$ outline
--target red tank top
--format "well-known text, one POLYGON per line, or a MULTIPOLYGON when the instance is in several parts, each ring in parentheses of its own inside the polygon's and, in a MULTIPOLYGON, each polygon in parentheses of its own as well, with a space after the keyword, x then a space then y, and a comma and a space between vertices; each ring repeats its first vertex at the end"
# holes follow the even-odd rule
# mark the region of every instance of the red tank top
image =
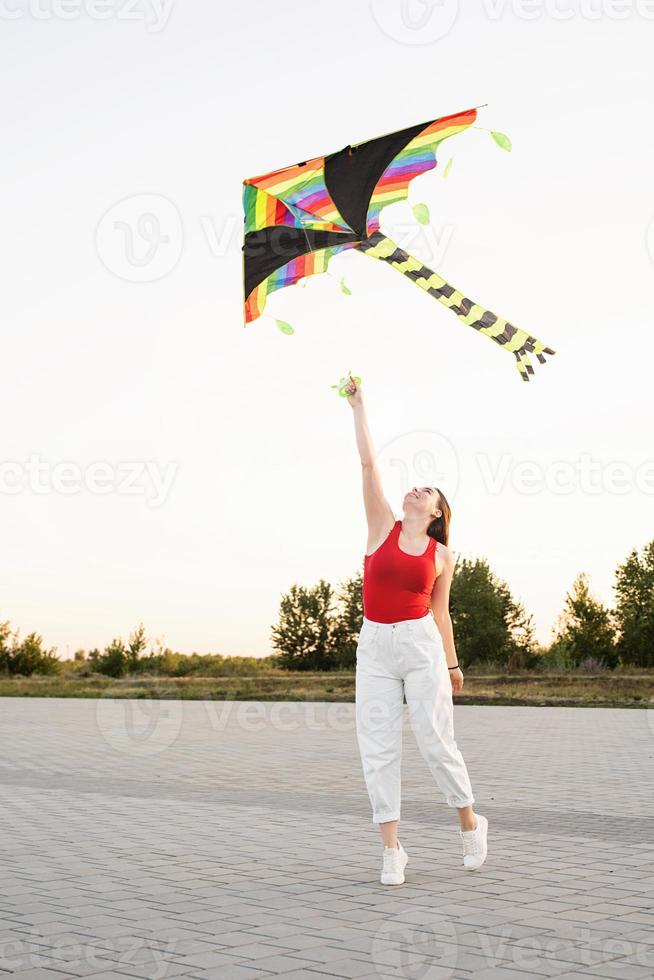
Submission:
POLYGON ((435 564, 436 540, 431 538, 423 555, 410 555, 399 548, 399 536, 402 525, 398 519, 392 530, 382 544, 371 554, 364 557, 363 587, 362 592, 365 617, 375 622, 392 623, 425 616, 430 610, 432 592, 436 577, 435 564))

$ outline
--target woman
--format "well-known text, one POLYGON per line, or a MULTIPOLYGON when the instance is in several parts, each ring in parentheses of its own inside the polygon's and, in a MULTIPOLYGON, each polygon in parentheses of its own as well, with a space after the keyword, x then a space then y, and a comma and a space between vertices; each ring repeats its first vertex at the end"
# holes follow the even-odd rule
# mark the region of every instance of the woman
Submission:
POLYGON ((403 497, 403 519, 397 521, 384 494, 367 421, 361 386, 350 376, 346 397, 353 410, 357 445, 362 464, 363 492, 368 531, 363 580, 364 618, 358 641, 356 667, 356 729, 365 780, 373 811, 372 821, 379 824, 383 845, 382 884, 402 884, 408 856, 398 838, 401 792, 400 777, 404 694, 407 703, 410 721, 421 752, 448 805, 458 809, 464 868, 475 871, 486 861, 488 819, 473 811, 474 798, 466 765, 454 739, 452 691, 462 690, 463 674, 457 659, 449 610, 449 595, 455 561, 448 545, 450 509, 443 494, 435 487, 415 487, 403 497))

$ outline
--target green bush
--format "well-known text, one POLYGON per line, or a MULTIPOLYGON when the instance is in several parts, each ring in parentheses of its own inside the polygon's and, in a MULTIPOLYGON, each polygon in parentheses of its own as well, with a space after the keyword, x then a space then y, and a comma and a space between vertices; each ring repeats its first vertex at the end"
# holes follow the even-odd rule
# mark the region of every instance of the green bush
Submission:
POLYGON ((60 673, 62 668, 62 662, 58 659, 55 649, 46 650, 43 646, 43 638, 33 631, 20 642, 18 632, 12 632, 9 622, 0 623, 0 671, 12 675, 29 676, 33 674, 54 675, 60 673))

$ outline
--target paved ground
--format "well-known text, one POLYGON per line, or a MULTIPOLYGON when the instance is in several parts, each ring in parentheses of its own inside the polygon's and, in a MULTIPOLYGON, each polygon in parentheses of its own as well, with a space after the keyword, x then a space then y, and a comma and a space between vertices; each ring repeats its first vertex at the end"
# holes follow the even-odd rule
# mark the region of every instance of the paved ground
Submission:
POLYGON ((409 854, 406 885, 393 888, 379 885, 380 844, 365 791, 355 739, 352 704, 115 701, 0 698, 0 977, 13 972, 22 980, 173 978, 383 978, 505 980, 545 977, 654 977, 654 712, 634 710, 462 706, 455 709, 456 737, 468 765, 479 811, 490 818, 489 859, 479 873, 462 871, 455 813, 445 806, 406 727, 402 840, 409 854))

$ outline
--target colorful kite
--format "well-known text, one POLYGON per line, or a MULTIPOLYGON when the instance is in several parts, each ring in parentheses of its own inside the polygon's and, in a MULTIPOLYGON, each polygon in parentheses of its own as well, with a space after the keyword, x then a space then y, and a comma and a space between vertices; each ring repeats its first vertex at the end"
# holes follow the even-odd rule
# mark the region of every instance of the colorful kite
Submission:
MULTIPOLYGON (((407 198, 410 181, 436 166, 436 151, 442 141, 471 127, 477 118, 476 108, 454 115, 446 116, 257 177, 245 179, 243 196, 245 216, 244 265, 245 321, 250 323, 262 313, 269 293, 315 274, 326 271, 332 255, 353 248, 392 266, 454 312, 466 324, 489 337, 515 356, 517 369, 526 382, 534 371, 528 355, 532 352, 541 364, 556 352, 532 336, 474 302, 397 245, 380 231, 380 214, 384 207, 407 198)), ((507 139, 500 134, 492 134, 500 146, 511 148, 507 139)), ((425 210, 416 212, 418 220, 424 221, 425 210)))

